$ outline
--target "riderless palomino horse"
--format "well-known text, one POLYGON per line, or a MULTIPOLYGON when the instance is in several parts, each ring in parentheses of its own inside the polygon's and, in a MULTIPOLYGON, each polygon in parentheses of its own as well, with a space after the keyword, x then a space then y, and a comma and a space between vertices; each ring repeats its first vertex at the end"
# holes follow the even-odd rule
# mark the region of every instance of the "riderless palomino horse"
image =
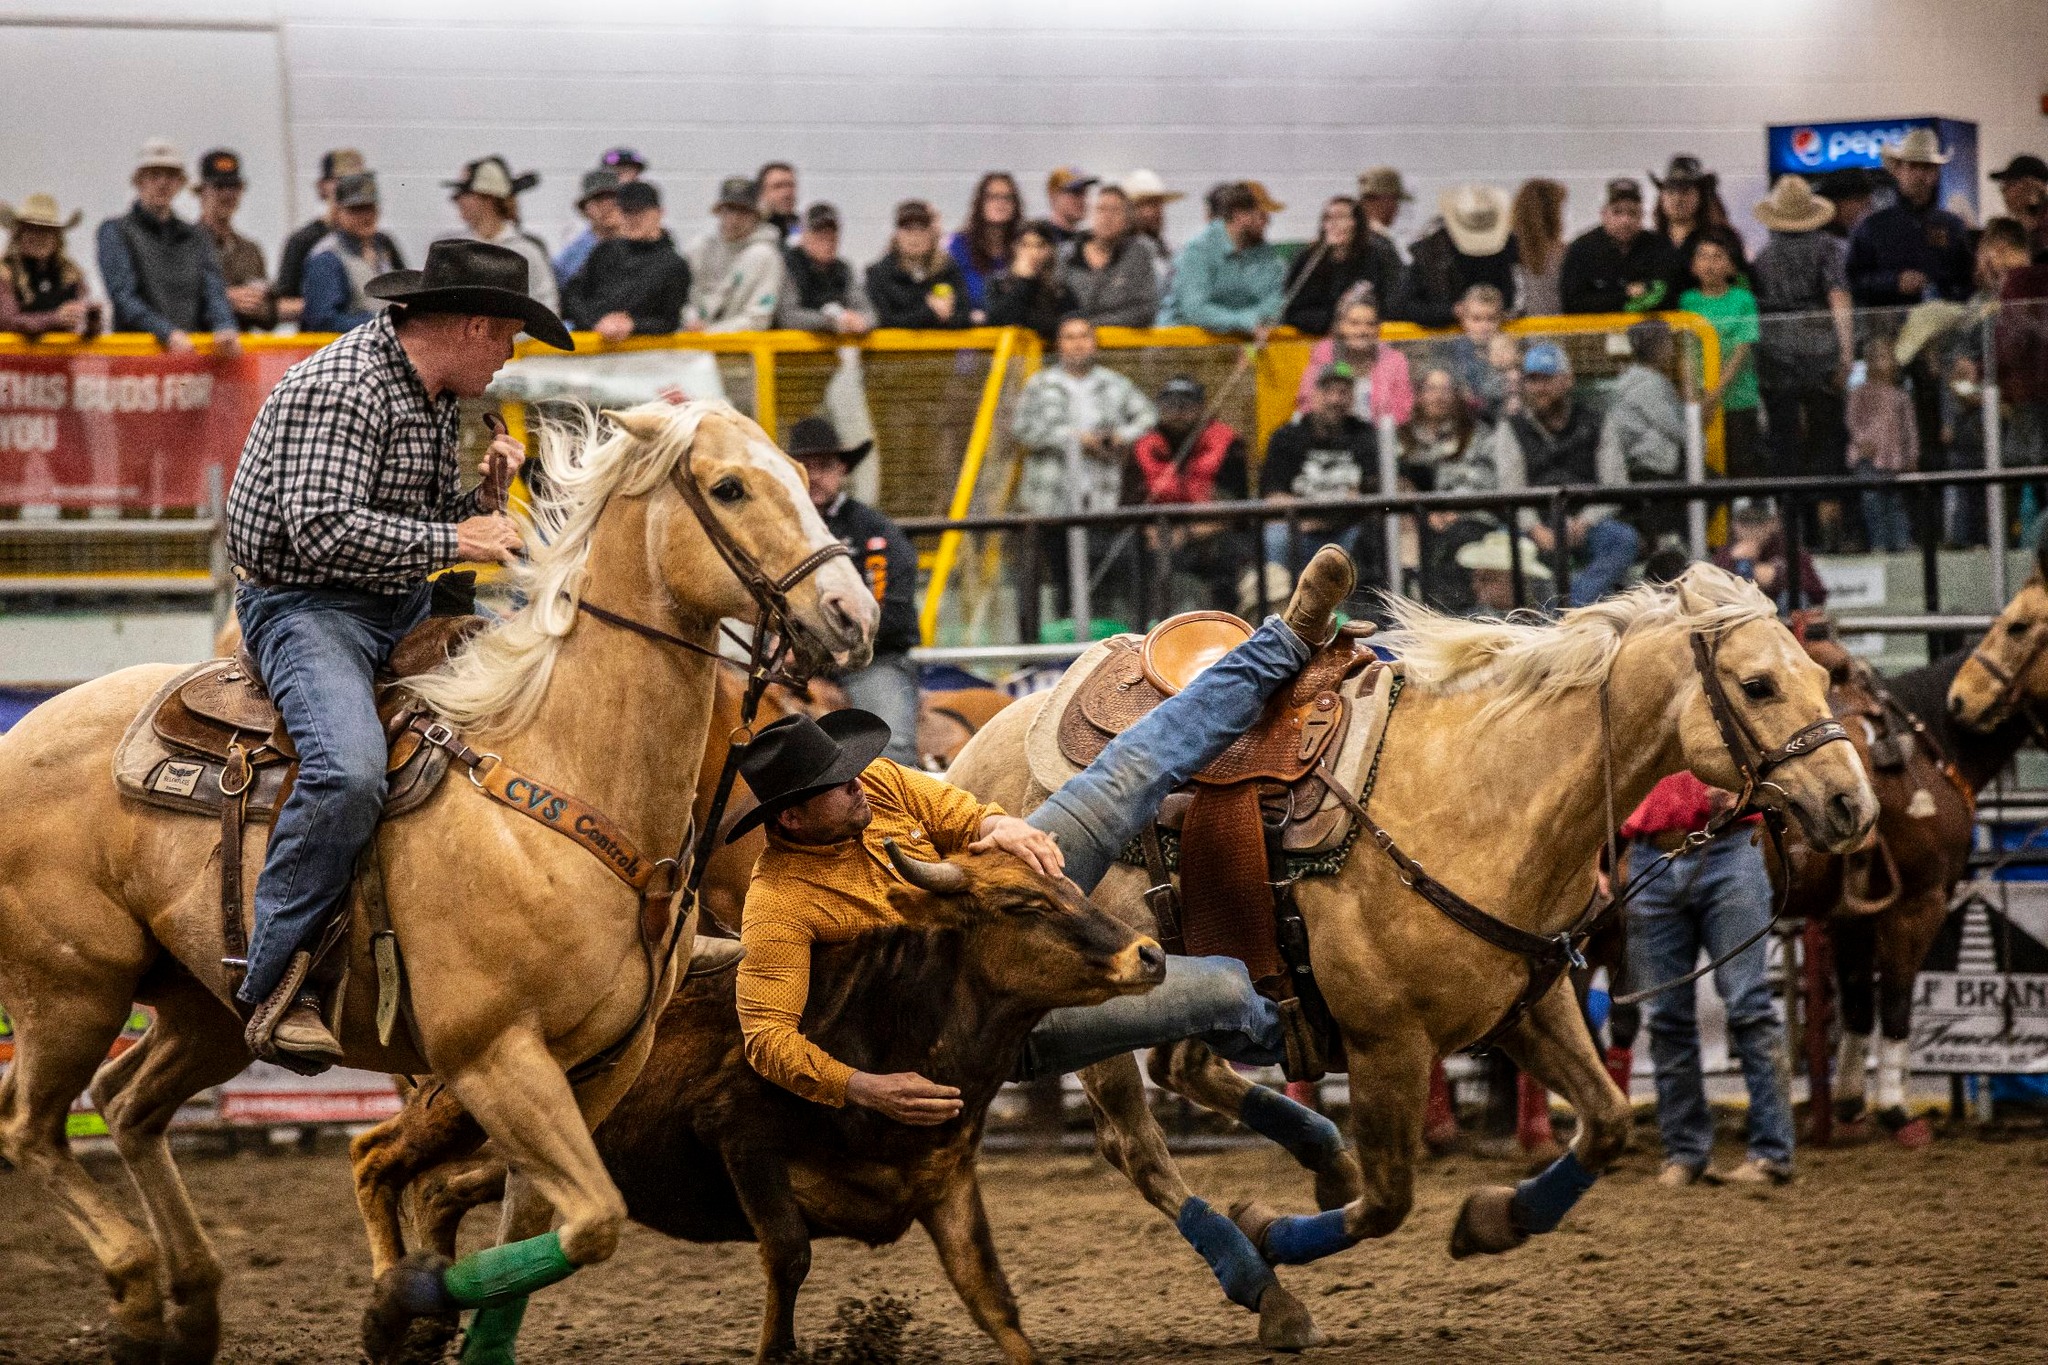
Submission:
MULTIPOLYGON (((379 1042, 371 990, 348 991, 340 1031, 349 1066, 440 1077, 482 1125, 534 1194, 560 1216, 559 1233, 474 1255, 425 1296, 487 1307, 612 1254, 625 1210, 588 1134, 637 1073, 677 966, 662 945, 688 941, 695 915, 675 910, 690 815, 709 716, 714 648, 721 617, 755 618, 784 634, 808 665, 865 658, 878 609, 810 504, 799 469, 758 426, 722 404, 630 409, 603 440, 588 422, 541 443, 556 501, 540 510, 524 609, 480 632, 454 660, 407 685, 466 774, 379 831, 386 897, 409 980, 409 1025, 379 1042), (485 794, 510 773, 572 800, 645 861, 638 885, 539 818, 485 794)), ((176 670, 152 665, 106 676, 46 702, 0 741, 0 788, 29 799, 0 829, 0 999, 15 1024, 16 1060, 0 1089, 0 1153, 48 1186, 106 1271, 113 1289, 111 1347, 120 1361, 211 1360, 219 1347, 219 1263, 172 1160, 164 1129, 182 1101, 248 1064, 226 968, 219 877, 208 878, 220 826, 123 798, 108 778, 117 741, 176 670), (88 1083, 148 1214, 148 1234, 126 1218, 66 1148, 66 1110, 88 1083), (157 1011, 148 1034, 114 1063, 100 1064, 136 999, 157 1011)), ((373 979, 366 934, 356 936, 354 980, 373 979)), ((243 856, 260 864, 260 833, 243 856)))
MULTIPOLYGON (((1245 1107, 1246 1083, 1195 1042, 1152 1055, 1155 1080, 1287 1144, 1316 1174, 1321 1216, 1276 1217, 1255 1205, 1237 1210, 1238 1224, 1271 1263, 1305 1262, 1398 1228, 1409 1212, 1432 1061, 1488 1037, 1575 1108, 1580 1121, 1571 1152, 1519 1188, 1481 1188, 1467 1198, 1452 1237, 1453 1255, 1505 1251, 1556 1223, 1624 1145, 1630 1111, 1592 1045, 1564 971, 1591 903, 1599 848, 1660 778, 1682 769, 1794 818, 1818 847, 1853 848, 1876 817, 1876 801, 1856 754, 1828 713, 1823 670, 1810 661, 1754 586, 1702 564, 1667 589, 1646 587, 1566 613, 1557 624, 1455 620, 1403 600, 1388 603, 1399 627, 1380 639, 1406 679, 1384 734, 1376 784, 1364 797, 1365 830, 1335 877, 1308 877, 1296 887, 1316 978, 1348 1053, 1354 1145, 1363 1185, 1301 1115, 1260 1123, 1275 1106, 1245 1107)), ((1121 1057, 1083 1072, 1102 1150, 1169 1219, 1193 1199, 1145 1105, 1135 1058, 1121 1057)), ((950 776, 965 788, 1024 812, 1046 796, 1025 778, 1024 737, 1045 696, 1039 693, 1002 712, 965 749, 950 776)), ((1097 888, 1096 901, 1145 926, 1142 869, 1120 866, 1097 888)), ((1209 1255, 1226 1287, 1237 1269, 1209 1255)))

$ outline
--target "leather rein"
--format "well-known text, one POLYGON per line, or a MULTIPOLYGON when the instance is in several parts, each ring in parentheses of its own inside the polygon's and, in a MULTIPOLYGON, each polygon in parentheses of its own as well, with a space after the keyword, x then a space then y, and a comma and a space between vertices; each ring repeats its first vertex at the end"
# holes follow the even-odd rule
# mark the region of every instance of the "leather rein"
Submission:
MULTIPOLYGON (((708 814, 701 830, 688 825, 675 855, 647 865, 605 816, 565 793, 554 794, 509 769, 496 754, 477 754, 446 726, 422 715, 411 723, 425 741, 443 749, 467 768, 472 785, 501 803, 548 824, 584 845, 640 895, 639 933, 649 984, 634 1023, 611 1043, 567 1072, 573 1085, 615 1066, 655 1011, 660 981, 672 966, 687 908, 694 908, 763 696, 771 682, 800 687, 807 678, 791 666, 799 632, 787 594, 836 558, 851 558, 851 550, 836 541, 807 555, 783 575, 771 576, 720 522, 692 474, 692 446, 686 445, 670 478, 710 542, 756 604, 759 615, 749 641, 721 621, 719 631, 748 650, 747 685, 708 814), (655 872, 668 874, 656 887, 655 872), (525 794, 512 789, 523 781, 525 794), (530 793, 542 791, 538 804, 530 793)), ((577 610, 602 622, 659 643, 720 660, 726 657, 718 650, 583 600, 577 610)))
MULTIPOLYGON (((1808 723, 1776 748, 1764 745, 1728 696, 1714 667, 1718 641, 1695 629, 1690 636, 1692 660, 1724 745, 1743 782, 1738 799, 1642 876, 1633 877, 1621 893, 1603 905, 1596 889, 1568 928, 1553 934, 1540 934, 1519 927, 1479 907, 1430 874, 1377 823, 1324 762, 1319 764, 1324 781, 1391 861, 1402 883, 1456 924, 1487 943, 1525 959, 1528 982, 1501 1018, 1472 1046, 1487 1046, 1519 1021, 1569 969, 1587 966, 1579 946, 1601 914, 1624 903, 1668 868, 1675 856, 1701 847, 1751 813, 1760 813, 1782 859, 1782 811, 1754 803, 1774 769, 1835 741, 1850 742, 1846 729, 1832 717, 1808 723)), ((1608 682, 1603 678, 1600 695, 1607 848, 1612 860, 1617 840, 1608 682)), ((1713 971, 1729 954, 1696 972, 1653 989, 1617 999, 1620 1003, 1656 994, 1713 971)), ((1784 910, 1783 890, 1771 925, 1784 910)), ((1762 932, 1735 949, 1738 953, 1762 936, 1762 932)))

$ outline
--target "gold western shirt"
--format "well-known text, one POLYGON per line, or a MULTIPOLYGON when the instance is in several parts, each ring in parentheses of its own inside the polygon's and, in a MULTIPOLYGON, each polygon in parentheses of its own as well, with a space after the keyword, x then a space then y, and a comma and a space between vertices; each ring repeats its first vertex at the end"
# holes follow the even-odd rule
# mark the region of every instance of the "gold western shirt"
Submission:
POLYGON ((844 942, 870 929, 901 922, 888 900, 889 888, 903 882, 888 861, 883 841, 893 838, 908 856, 929 861, 958 851, 977 838, 984 820, 1002 810, 940 780, 879 758, 860 775, 874 818, 859 838, 825 846, 792 843, 769 831, 766 850, 755 866, 742 915, 741 939, 746 953, 737 970, 737 1008, 749 1063, 765 1078, 807 1099, 833 1106, 843 1106, 852 1069, 803 1037, 799 1023, 807 1000, 813 944, 844 942))

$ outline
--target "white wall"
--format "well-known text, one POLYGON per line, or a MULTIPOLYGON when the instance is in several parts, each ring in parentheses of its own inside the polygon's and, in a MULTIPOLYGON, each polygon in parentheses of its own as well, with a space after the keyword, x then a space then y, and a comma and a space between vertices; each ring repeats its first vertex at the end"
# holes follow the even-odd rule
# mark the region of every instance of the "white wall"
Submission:
MULTIPOLYGON (((1035 212, 1046 171, 1066 161, 1112 175, 1144 163, 1196 195, 1216 180, 1256 175, 1289 205, 1278 234, 1308 236, 1319 201, 1379 161, 1402 166, 1421 195, 1402 227, 1420 230, 1437 189, 1469 177, 1509 184, 1538 173, 1569 182, 1573 223, 1591 222, 1605 177, 1661 167, 1673 151, 1694 151, 1720 170, 1738 220, 1764 191, 1762 127, 1769 122, 1935 113, 1979 121, 1982 166, 2048 143, 2038 103, 2048 81, 2048 4, 2030 0, 1303 0, 1283 6, 1231 0, 766 0, 635 0, 574 4, 558 0, 167 0, 150 7, 115 0, 18 0, 0 19, 1 199, 55 186, 98 216, 122 207, 129 150, 150 132, 168 132, 194 153, 218 141, 242 150, 254 180, 244 226, 272 251, 288 224, 277 172, 289 147, 302 211, 322 149, 353 144, 380 170, 391 228, 412 253, 454 221, 440 186, 467 158, 497 150, 544 179, 526 203, 529 226, 554 243, 570 228, 575 179, 606 145, 628 142, 650 158, 680 236, 696 231, 717 179, 779 157, 799 164, 804 197, 838 201, 856 260, 877 254, 896 198, 925 195, 954 223, 980 170, 1015 170, 1035 212), (131 31, 36 27, 37 19, 255 26, 131 31)), ((1192 201, 1175 211, 1178 238, 1200 223, 1192 201)))

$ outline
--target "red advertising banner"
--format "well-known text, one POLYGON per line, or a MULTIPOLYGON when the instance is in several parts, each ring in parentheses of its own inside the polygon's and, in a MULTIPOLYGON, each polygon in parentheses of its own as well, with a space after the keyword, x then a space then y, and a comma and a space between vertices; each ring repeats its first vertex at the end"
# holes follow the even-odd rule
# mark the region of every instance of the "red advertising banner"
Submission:
POLYGON ((236 356, 56 354, 0 354, 0 505, 31 507, 91 507, 147 511, 203 506, 207 497, 207 469, 217 466, 224 491, 250 426, 265 396, 287 368, 315 347, 264 349, 236 356))

